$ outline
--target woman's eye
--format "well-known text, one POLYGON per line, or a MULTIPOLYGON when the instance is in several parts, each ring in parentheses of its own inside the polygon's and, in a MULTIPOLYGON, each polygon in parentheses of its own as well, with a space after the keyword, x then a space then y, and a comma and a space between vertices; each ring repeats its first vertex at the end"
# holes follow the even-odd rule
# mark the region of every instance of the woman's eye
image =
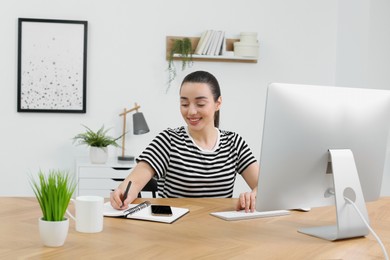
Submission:
POLYGON ((206 105, 204 104, 197 104, 198 107, 204 107, 206 105))
POLYGON ((188 104, 181 104, 182 107, 188 107, 188 104))

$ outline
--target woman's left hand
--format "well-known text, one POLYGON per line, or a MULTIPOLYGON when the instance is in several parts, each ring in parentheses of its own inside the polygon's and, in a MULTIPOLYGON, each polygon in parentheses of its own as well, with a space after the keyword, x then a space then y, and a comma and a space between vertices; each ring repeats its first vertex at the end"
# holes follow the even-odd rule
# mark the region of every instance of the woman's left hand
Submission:
POLYGON ((253 212, 255 211, 256 197, 257 189, 254 190, 250 192, 242 193, 240 194, 238 202, 236 208, 237 212, 239 210, 245 210, 245 212, 253 212))

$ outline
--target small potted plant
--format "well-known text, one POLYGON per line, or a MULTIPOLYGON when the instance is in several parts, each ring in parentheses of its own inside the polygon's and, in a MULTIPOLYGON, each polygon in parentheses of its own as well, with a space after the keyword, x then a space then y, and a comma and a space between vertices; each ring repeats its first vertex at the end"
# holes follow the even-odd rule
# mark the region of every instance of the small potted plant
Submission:
POLYGON ((69 219, 65 217, 65 213, 69 204, 72 195, 76 188, 76 184, 69 172, 60 170, 50 170, 47 175, 40 170, 38 173, 38 181, 31 177, 30 183, 40 206, 43 216, 44 217, 39 218, 39 229, 42 242, 45 246, 54 247, 62 246, 66 239, 69 228, 69 219))
POLYGON ((101 164, 106 162, 108 158, 108 149, 107 147, 111 145, 115 147, 119 147, 116 140, 121 139, 122 135, 116 138, 107 135, 107 132, 111 129, 104 129, 104 124, 99 130, 95 132, 86 126, 83 126, 86 128, 86 132, 78 134, 73 138, 73 142, 79 145, 86 145, 90 147, 90 159, 92 163, 97 163, 101 164))
POLYGON ((176 74, 176 70, 173 60, 174 62, 174 54, 179 54, 179 55, 182 60, 182 70, 183 70, 187 69, 185 68, 191 65, 193 49, 191 40, 188 38, 184 38, 182 39, 174 39, 172 45, 172 47, 169 53, 168 62, 168 68, 167 68, 169 76, 168 81, 168 87, 169 89, 171 82, 176 78, 177 72, 176 74))

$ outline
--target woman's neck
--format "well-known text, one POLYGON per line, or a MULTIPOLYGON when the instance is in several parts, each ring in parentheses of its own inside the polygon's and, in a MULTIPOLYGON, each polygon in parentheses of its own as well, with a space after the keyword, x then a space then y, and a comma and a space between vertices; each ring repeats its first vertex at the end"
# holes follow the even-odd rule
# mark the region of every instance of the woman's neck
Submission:
POLYGON ((218 132, 214 126, 209 128, 208 128, 201 131, 191 131, 188 127, 188 132, 191 137, 196 144, 197 145, 203 149, 208 150, 212 150, 215 146, 217 142, 218 138, 218 132))

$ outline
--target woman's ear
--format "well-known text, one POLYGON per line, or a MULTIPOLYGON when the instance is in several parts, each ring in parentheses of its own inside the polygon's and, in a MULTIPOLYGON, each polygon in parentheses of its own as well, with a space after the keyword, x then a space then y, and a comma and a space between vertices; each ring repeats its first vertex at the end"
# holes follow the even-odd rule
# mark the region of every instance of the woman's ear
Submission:
POLYGON ((220 110, 221 104, 222 106, 222 98, 223 97, 219 96, 216 102, 216 108, 215 106, 216 110, 216 111, 220 110))

